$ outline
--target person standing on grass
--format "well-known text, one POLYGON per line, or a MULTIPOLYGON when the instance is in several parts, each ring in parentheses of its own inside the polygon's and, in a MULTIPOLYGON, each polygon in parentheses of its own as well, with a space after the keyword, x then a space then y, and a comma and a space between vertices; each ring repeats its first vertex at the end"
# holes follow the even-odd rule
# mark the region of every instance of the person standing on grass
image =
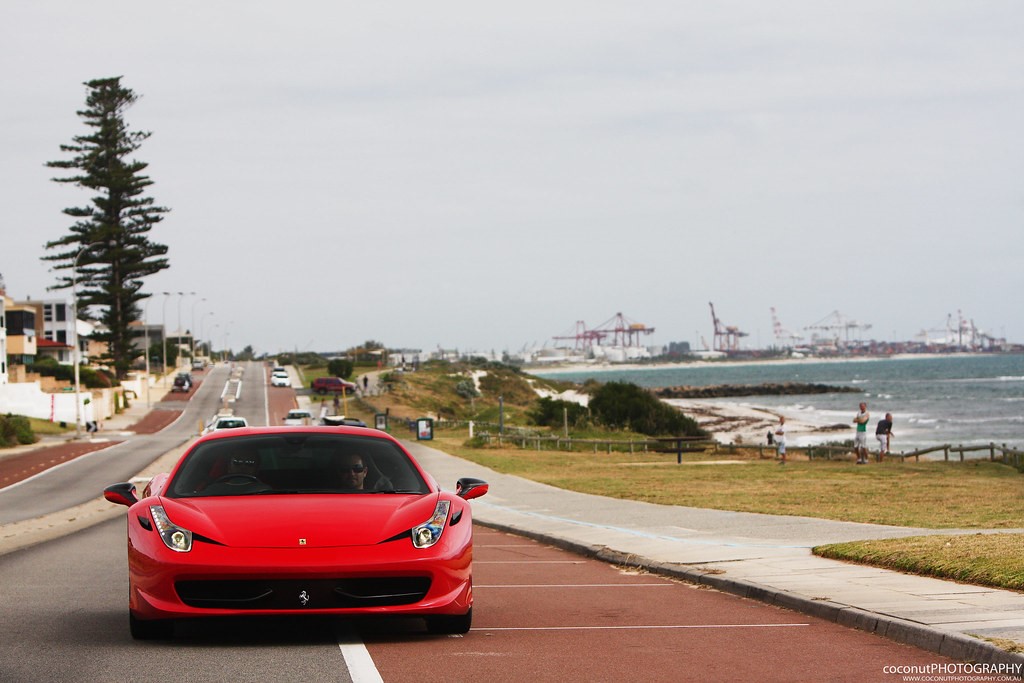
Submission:
MULTIPOLYGON (((785 416, 779 416, 779 423, 774 431, 775 443, 779 459, 779 464, 785 465, 786 461, 786 442, 785 435, 786 431, 785 424, 785 416)), ((768 436, 772 436, 770 432, 768 436)))
POLYGON ((884 419, 879 420, 876 429, 876 437, 879 442, 879 449, 878 462, 882 462, 885 456, 888 455, 892 435, 892 413, 886 413, 884 419))
POLYGON ((859 412, 852 421, 856 426, 856 430, 854 444, 854 448, 857 458, 856 464, 867 464, 868 460, 867 437, 867 425, 870 419, 870 415, 867 411, 867 405, 864 401, 859 404, 859 412))

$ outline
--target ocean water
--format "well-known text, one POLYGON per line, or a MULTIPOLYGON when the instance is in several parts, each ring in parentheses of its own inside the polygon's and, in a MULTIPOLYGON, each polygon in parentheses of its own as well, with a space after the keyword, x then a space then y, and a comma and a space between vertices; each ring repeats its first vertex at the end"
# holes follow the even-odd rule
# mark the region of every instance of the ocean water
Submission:
MULTIPOLYGON (((685 364, 650 367, 639 366, 564 370, 532 369, 531 374, 579 382, 592 378, 601 381, 624 381, 647 387, 690 386, 792 382, 817 383, 858 388, 862 394, 845 393, 795 396, 756 396, 709 400, 705 402, 766 408, 790 418, 815 425, 850 424, 861 401, 868 402, 870 446, 875 447, 873 435, 875 424, 887 411, 894 414, 892 449, 897 452, 946 444, 978 445, 992 442, 1024 449, 1024 355, 989 354, 818 361, 813 360, 685 364)), ((853 436, 852 431, 792 439, 795 446, 853 436)))

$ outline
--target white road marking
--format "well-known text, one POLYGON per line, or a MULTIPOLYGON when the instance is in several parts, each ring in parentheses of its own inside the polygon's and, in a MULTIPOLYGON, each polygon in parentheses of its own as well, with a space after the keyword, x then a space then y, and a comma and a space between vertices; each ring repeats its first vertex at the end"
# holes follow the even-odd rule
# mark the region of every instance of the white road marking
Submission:
POLYGON ((341 653, 350 676, 353 683, 383 683, 383 680, 365 646, 350 627, 346 625, 338 625, 336 635, 341 653))

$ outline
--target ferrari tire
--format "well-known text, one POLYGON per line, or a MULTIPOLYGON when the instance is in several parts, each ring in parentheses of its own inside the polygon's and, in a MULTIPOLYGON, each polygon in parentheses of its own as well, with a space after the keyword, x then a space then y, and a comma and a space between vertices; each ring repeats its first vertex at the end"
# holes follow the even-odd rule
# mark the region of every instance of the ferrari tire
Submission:
POLYGON ((136 640, 151 640, 170 639, 173 635, 174 622, 170 620, 141 620, 135 617, 136 616, 129 611, 129 627, 132 638, 136 640))
POLYGON ((464 634, 470 631, 472 620, 472 608, 465 615, 438 615, 426 617, 426 621, 428 632, 435 634, 464 634))

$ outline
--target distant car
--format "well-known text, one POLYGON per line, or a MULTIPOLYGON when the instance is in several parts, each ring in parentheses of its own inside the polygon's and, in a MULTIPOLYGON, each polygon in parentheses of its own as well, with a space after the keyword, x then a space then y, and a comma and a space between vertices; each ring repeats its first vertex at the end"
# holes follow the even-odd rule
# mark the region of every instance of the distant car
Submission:
POLYGON ((307 426, 313 424, 313 418, 312 414, 309 410, 301 409, 294 409, 289 411, 284 419, 284 425, 289 426, 307 426))
POLYGON ((276 370, 272 372, 270 380, 271 386, 278 387, 287 387, 291 386, 290 378, 287 371, 282 370, 280 371, 276 370))
POLYGON ((189 373, 179 373, 175 378, 171 391, 174 392, 189 392, 194 384, 192 377, 189 373))
POLYGON ((175 620, 196 618, 391 615, 424 618, 431 633, 463 634, 471 629, 473 600, 472 579, 473 526, 469 501, 487 493, 488 483, 471 477, 457 480, 454 492, 442 490, 399 442, 383 432, 343 427, 263 427, 209 434, 195 441, 169 473, 155 475, 139 499, 131 482, 113 484, 103 491, 107 501, 127 506, 128 627, 134 639, 172 638, 175 620))
POLYGON ((333 393, 353 393, 357 390, 357 385, 337 377, 322 377, 312 380, 311 389, 314 393, 320 394, 333 393))
POLYGON ((205 367, 205 361, 196 359, 198 360, 193 360, 192 365, 192 369, 198 371, 202 371, 205 367))
POLYGON ((208 433, 219 430, 243 428, 248 426, 247 420, 243 417, 231 415, 218 415, 210 422, 203 433, 208 433))

